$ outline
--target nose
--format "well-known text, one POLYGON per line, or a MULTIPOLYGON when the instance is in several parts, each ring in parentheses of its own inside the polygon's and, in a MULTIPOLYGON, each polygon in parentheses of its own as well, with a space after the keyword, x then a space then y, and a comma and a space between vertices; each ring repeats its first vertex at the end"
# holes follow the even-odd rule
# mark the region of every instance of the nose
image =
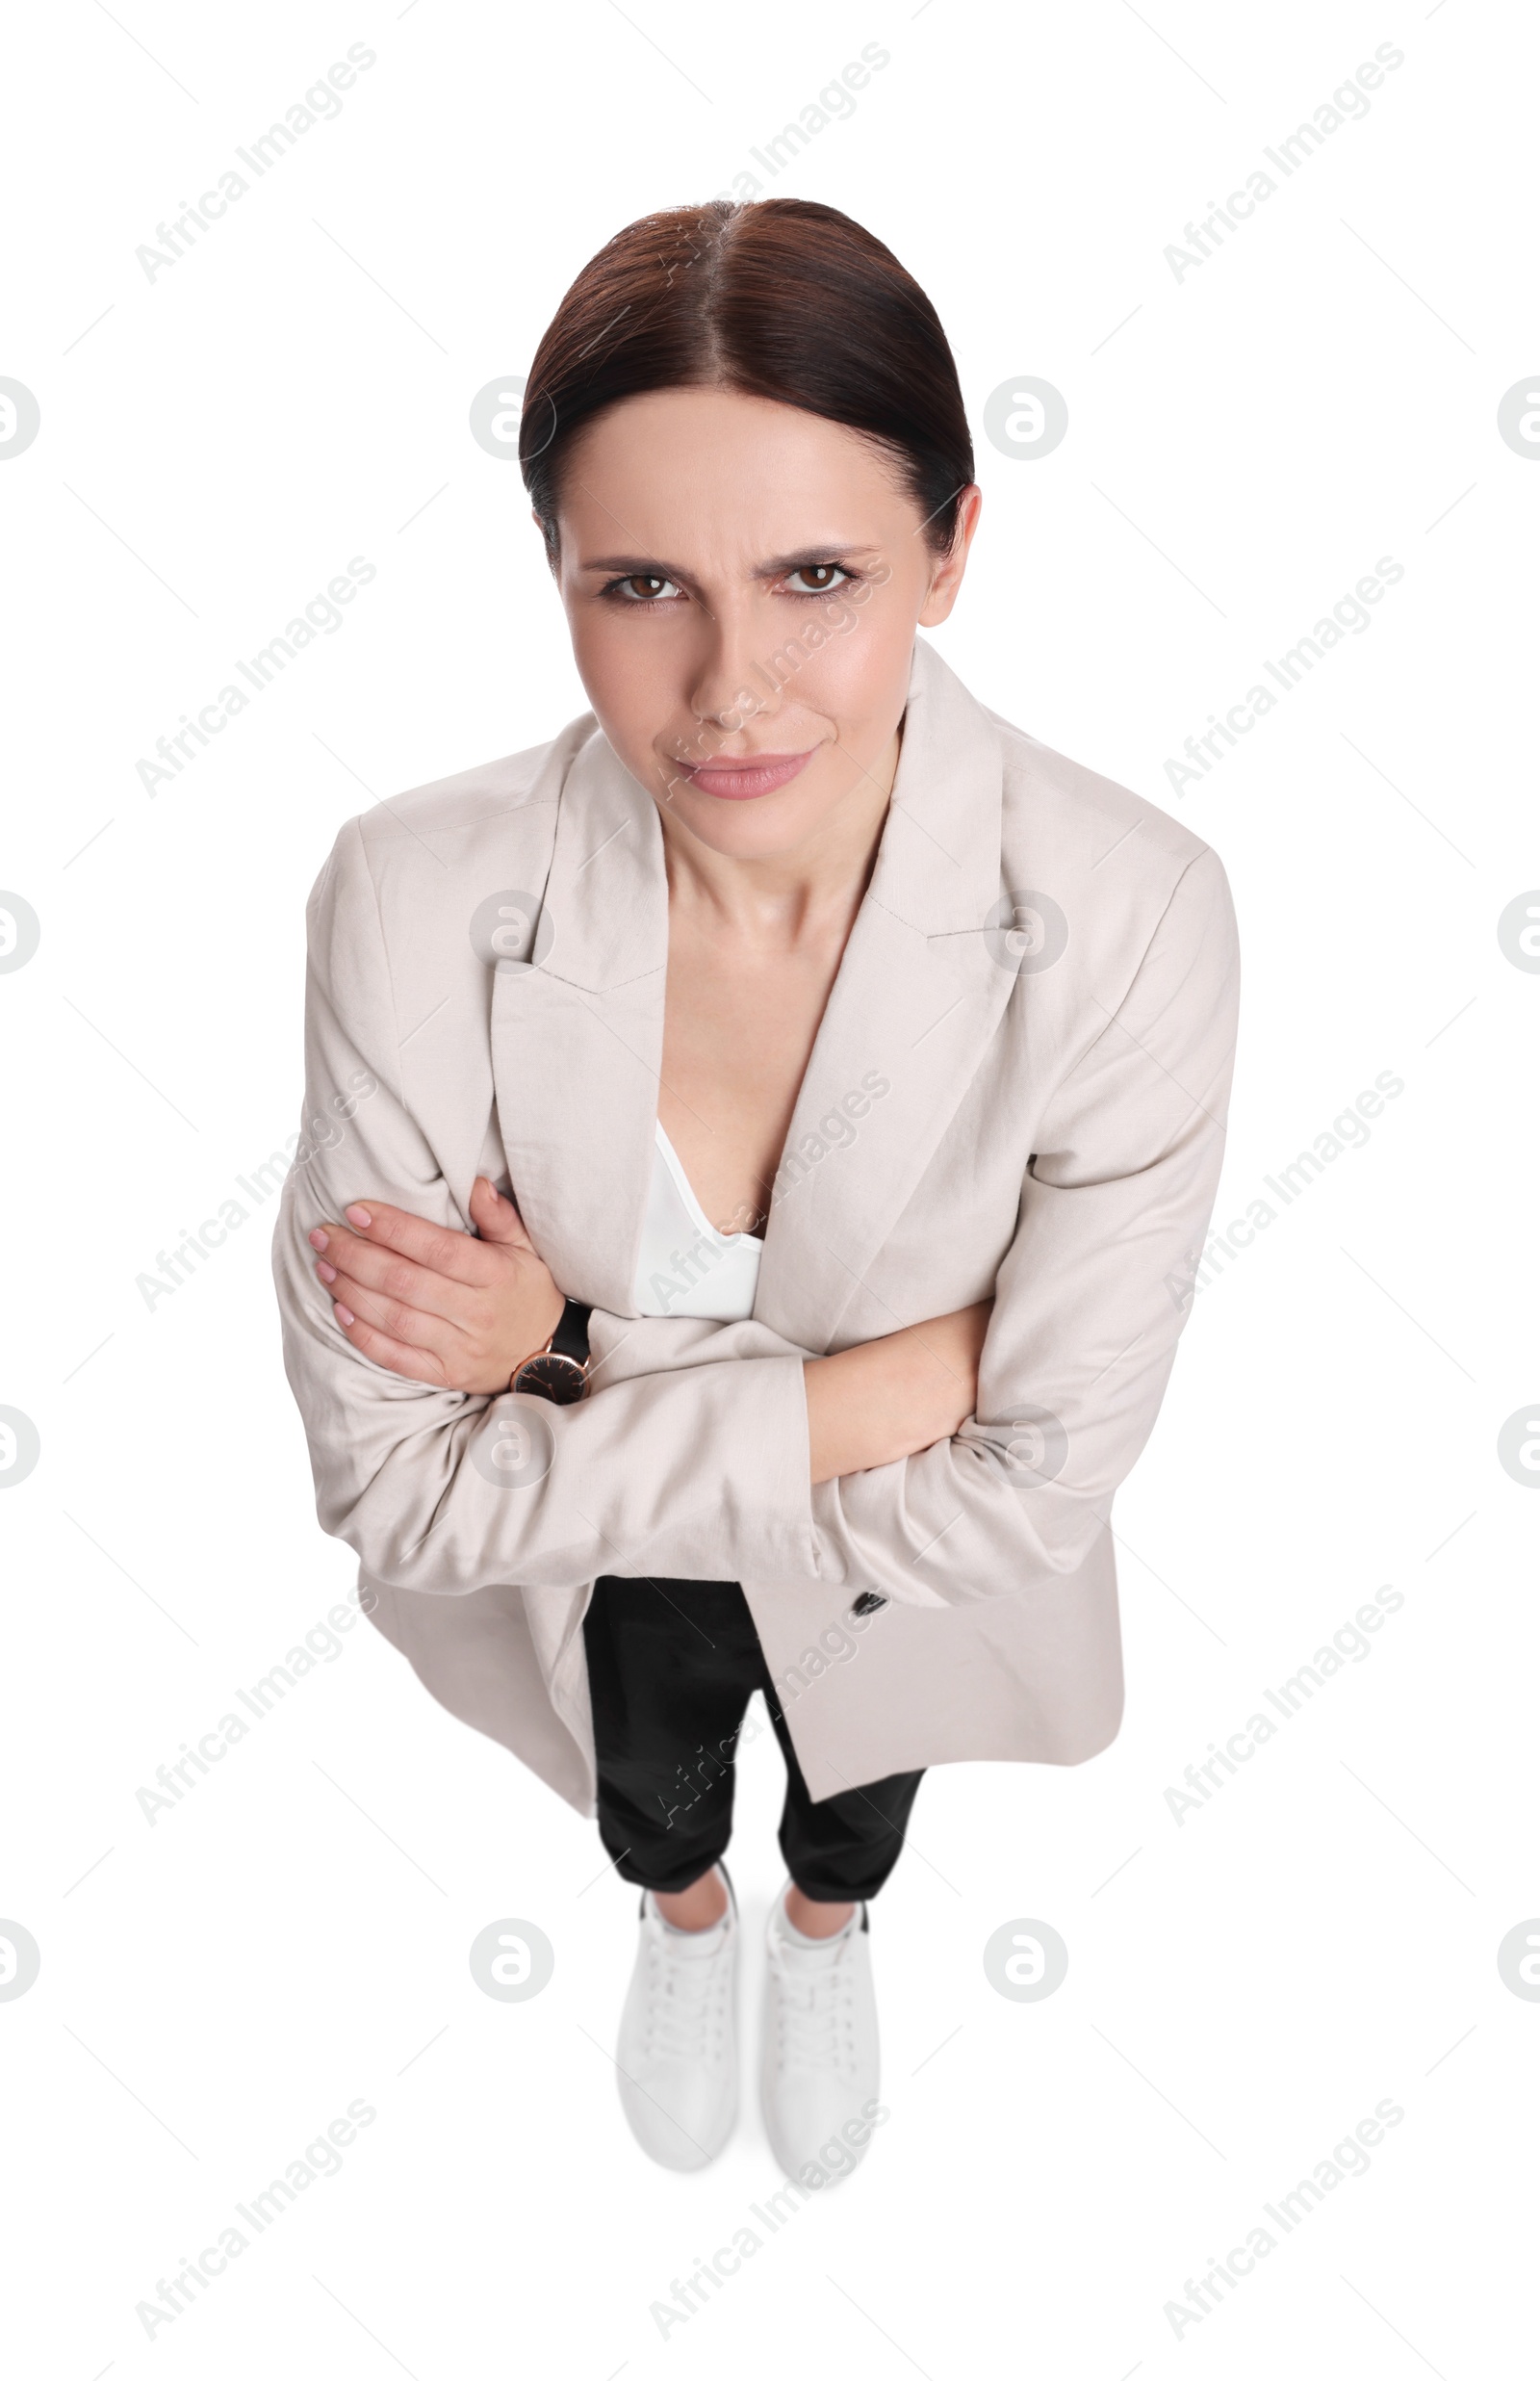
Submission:
POLYGON ((707 641, 689 691, 690 706, 700 726, 700 739, 712 746, 741 731, 758 717, 779 708, 779 695, 770 680, 754 668, 756 657, 747 610, 732 601, 720 604, 715 616, 707 621, 707 641))

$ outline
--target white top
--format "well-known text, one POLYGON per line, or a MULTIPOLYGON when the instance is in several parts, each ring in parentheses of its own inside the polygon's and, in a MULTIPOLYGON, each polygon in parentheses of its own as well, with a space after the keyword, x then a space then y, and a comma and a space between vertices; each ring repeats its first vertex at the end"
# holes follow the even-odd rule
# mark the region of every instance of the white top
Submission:
POLYGON ((653 1169, 633 1285, 633 1299, 642 1315, 680 1315, 728 1322, 750 1318, 754 1307, 762 1242, 749 1231, 723 1235, 705 1217, 679 1158, 658 1122, 653 1169))

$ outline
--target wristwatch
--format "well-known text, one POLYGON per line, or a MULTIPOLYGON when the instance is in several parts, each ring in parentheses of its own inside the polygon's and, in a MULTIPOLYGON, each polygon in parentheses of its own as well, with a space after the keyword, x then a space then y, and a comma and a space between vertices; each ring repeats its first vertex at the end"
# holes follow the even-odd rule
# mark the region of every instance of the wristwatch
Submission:
POLYGON ((510 1391, 538 1396, 562 1406, 577 1402, 584 1394, 589 1360, 588 1325, 591 1307, 569 1297, 554 1331, 545 1346, 522 1361, 510 1377, 510 1391))

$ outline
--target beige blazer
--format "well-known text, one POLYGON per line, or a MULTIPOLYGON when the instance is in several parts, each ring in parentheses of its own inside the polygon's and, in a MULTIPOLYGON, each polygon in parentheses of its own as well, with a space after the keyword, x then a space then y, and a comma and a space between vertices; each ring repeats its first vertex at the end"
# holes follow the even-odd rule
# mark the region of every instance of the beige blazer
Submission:
POLYGON ((1115 1737, 1123 1696, 1110 1506, 1152 1428, 1185 1316, 1220 1167, 1239 989, 1234 912, 1219 859, 1164 812, 1040 744, 978 703, 933 648, 917 640, 891 813, 808 1067, 772 1198, 753 1318, 736 1324, 636 1315, 630 1290, 653 1159, 669 918, 656 809, 586 712, 549 743, 381 804, 343 827, 310 899, 305 1112, 272 1248, 287 1370, 308 1436, 321 1525, 357 1550, 364 1606, 448 1709, 506 1746, 581 1812, 593 1809, 594 1754, 581 1621, 597 1575, 741 1581, 814 1800, 898 1771, 962 1760, 1083 1761, 1115 1737), (477 1171, 510 1191, 559 1285, 592 1306, 593 1392, 576 1407, 430 1390, 356 1355, 332 1322, 306 1232, 371 1194, 463 1230, 477 1171), (906 1461, 810 1488, 803 1361, 993 1294, 975 1415, 955 1437, 906 1461))

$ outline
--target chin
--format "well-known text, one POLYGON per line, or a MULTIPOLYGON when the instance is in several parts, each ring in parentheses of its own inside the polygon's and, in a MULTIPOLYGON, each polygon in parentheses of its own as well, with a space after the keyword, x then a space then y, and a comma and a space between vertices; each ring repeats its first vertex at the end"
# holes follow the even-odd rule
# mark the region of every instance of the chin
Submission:
POLYGON ((727 801, 685 789, 677 789, 669 807, 698 840, 726 858, 769 858, 791 852, 818 828, 831 804, 817 799, 788 802, 772 793, 750 801, 727 801))

